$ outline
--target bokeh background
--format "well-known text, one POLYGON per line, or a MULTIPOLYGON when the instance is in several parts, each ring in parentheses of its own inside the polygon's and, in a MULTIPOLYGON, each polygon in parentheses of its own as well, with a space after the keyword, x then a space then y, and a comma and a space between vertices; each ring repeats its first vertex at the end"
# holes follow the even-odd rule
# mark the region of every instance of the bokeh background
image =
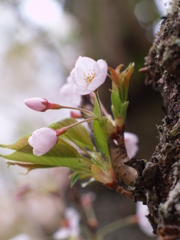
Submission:
MULTIPOLYGON (((5 144, 12 143, 24 135, 28 134, 37 129, 69 116, 69 112, 65 110, 40 113, 31 111, 24 104, 24 99, 32 97, 44 97, 51 101, 58 102, 62 101, 59 91, 73 67, 78 56, 87 56, 96 59, 103 59, 107 61, 108 65, 114 68, 122 62, 125 67, 131 62, 135 62, 135 70, 130 81, 129 98, 130 103, 127 116, 126 131, 136 133, 139 138, 139 150, 136 157, 149 160, 159 139, 156 127, 160 122, 164 114, 162 109, 163 105, 160 95, 152 90, 150 86, 145 86, 145 75, 137 71, 144 66, 144 58, 147 54, 161 21, 161 17, 166 16, 170 5, 170 1, 162 0, 113 0, 17 0, 0 0, 0 6, 0 96, 0 142, 5 144)), ((0 239, 8 239, 19 233, 25 232, 32 235, 35 240, 38 236, 43 239, 57 230, 60 219, 66 206, 73 205, 69 196, 70 189, 67 171, 63 169, 34 171, 27 175, 21 174, 25 170, 15 167, 7 168, 5 160, 1 158, 0 169, 0 239), (36 189, 34 193, 24 200, 18 198, 17 195, 26 192, 28 188, 36 189), (58 191, 58 198, 54 199, 51 195, 46 196, 44 192, 52 192, 52 189, 58 191), (43 218, 38 220, 36 215, 31 213, 41 206, 42 209, 39 214, 43 218), (44 209, 49 209, 48 217, 44 217, 44 209), (59 209, 58 215, 56 209, 59 209)), ((98 183, 94 183, 83 190, 78 183, 77 188, 80 193, 85 193, 89 191, 94 191, 96 195, 94 205, 100 227, 115 220, 134 214, 136 205, 130 200, 107 189, 98 183)), ((120 229, 109 235, 104 239, 134 239, 151 239, 139 230, 138 224, 120 229)), ((100 98, 110 113, 110 94, 111 80, 107 79, 106 83, 99 90, 100 98)), ((5 149, 0 149, 0 153, 7 153, 5 149)))

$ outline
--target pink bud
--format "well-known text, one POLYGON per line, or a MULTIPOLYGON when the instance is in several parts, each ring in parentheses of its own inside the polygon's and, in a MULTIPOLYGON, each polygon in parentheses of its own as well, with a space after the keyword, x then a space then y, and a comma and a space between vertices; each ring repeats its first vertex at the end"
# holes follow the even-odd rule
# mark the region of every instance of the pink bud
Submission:
POLYGON ((28 140, 29 144, 33 147, 33 153, 34 155, 39 156, 43 155, 52 149, 57 142, 58 141, 58 137, 55 130, 49 128, 43 127, 45 128, 41 128, 33 132, 31 137, 28 140))
POLYGON ((41 98, 35 97, 37 98, 33 98, 25 99, 24 102, 26 105, 27 106, 32 109, 36 111, 40 111, 42 112, 47 110, 48 108, 48 102, 45 98, 41 98))
POLYGON ((82 118, 82 116, 80 112, 72 111, 70 113, 71 118, 82 118))

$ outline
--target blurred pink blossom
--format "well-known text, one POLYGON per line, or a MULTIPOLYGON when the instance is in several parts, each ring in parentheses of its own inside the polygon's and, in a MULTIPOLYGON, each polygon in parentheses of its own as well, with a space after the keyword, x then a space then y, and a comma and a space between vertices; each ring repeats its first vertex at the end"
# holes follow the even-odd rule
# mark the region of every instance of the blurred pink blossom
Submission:
POLYGON ((146 235, 150 237, 154 237, 155 236, 152 231, 153 231, 152 227, 148 220, 146 216, 149 214, 148 208, 147 205, 143 205, 142 202, 137 202, 136 205, 136 214, 138 218, 138 223, 140 228, 146 235))
MULTIPOLYGON (((136 154, 139 148, 138 148, 137 144, 139 140, 138 141, 138 136, 135 134, 129 132, 125 132, 124 135, 125 146, 127 151, 128 156, 129 158, 133 158, 136 154)), ((115 140, 114 141, 114 142, 117 146, 117 141, 115 140)))
POLYGON ((14 237, 9 239, 10 240, 32 240, 32 239, 29 235, 22 233, 23 234, 19 234, 15 236, 14 237))
POLYGON ((81 97, 80 95, 74 92, 74 86, 71 74, 67 79, 67 83, 66 83, 61 87, 60 92, 60 93, 63 103, 66 102, 71 105, 77 107, 80 105, 81 97))
POLYGON ((96 196, 94 192, 89 192, 85 194, 82 194, 81 198, 81 202, 82 206, 86 207, 92 204, 93 201, 95 200, 96 196))
POLYGON ((127 152, 129 158, 133 158, 136 154, 138 150, 139 149, 137 145, 138 141, 138 136, 135 134, 129 132, 125 132, 124 134, 125 144, 127 152))
MULTIPOLYGON (((53 234, 54 239, 70 239, 68 238, 73 237, 75 238, 79 236, 80 232, 79 224, 80 218, 80 216, 78 212, 73 208, 67 208, 65 212, 64 226, 63 226, 57 231, 53 234)), ((79 239, 78 237, 77 239, 79 239)))

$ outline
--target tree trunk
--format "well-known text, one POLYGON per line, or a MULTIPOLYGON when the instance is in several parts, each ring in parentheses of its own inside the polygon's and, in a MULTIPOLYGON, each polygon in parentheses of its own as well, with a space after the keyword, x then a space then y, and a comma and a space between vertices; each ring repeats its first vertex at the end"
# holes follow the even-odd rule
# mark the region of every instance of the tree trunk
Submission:
POLYGON ((163 99, 164 105, 163 107, 165 115, 160 126, 158 126, 159 138, 159 143, 149 162, 142 160, 130 160, 127 164, 138 170, 138 178, 133 182, 129 188, 132 191, 135 201, 139 200, 147 204, 150 212, 148 218, 152 225, 154 230, 160 240, 171 240, 180 239, 180 0, 174 0, 172 4, 172 11, 164 18, 160 28, 160 30, 156 36, 153 44, 149 51, 148 55, 145 59, 145 68, 140 71, 145 72, 147 76, 145 84, 150 85, 154 88, 153 89, 160 92, 163 99))

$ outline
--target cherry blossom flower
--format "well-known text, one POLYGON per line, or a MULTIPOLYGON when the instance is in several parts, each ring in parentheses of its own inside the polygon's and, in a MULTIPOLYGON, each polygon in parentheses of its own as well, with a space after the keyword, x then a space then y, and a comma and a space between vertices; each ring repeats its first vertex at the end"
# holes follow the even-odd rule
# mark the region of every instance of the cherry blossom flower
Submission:
POLYGON ((31 137, 28 140, 29 144, 33 147, 33 154, 37 156, 40 156, 46 153, 52 149, 57 142, 58 141, 58 137, 56 131, 52 129, 44 127, 45 128, 41 128, 33 132, 31 137))
POLYGON ((25 99, 24 102, 26 105, 27 106, 32 109, 36 111, 42 111, 42 112, 47 110, 48 102, 46 99, 37 97, 35 98, 33 98, 25 99))
POLYGON ((136 214, 138 218, 138 223, 140 228, 146 235, 150 237, 154 237, 155 236, 152 231, 153 231, 152 227, 148 220, 146 216, 149 214, 148 208, 147 206, 142 204, 142 202, 137 202, 136 205, 136 214))
MULTIPOLYGON (((67 208, 64 215, 65 215, 64 224, 59 230, 55 232, 53 236, 55 240, 56 239, 64 239, 71 238, 69 237, 75 238, 79 236, 80 232, 79 224, 80 218, 80 216, 78 212, 73 208, 67 208)), ((78 239, 80 238, 76 238, 78 239)))
POLYGON ((107 76, 107 72, 108 68, 107 63, 103 60, 101 59, 96 62, 96 61, 90 58, 86 57, 82 57, 80 56, 76 62, 75 67, 72 71, 70 75, 70 80, 71 82, 74 86, 74 92, 78 94, 83 95, 89 94, 95 91, 98 87, 104 83, 107 76))
POLYGON ((137 145, 138 141, 138 136, 135 134, 129 132, 125 132, 124 134, 125 144, 128 156, 130 157, 128 158, 133 158, 136 154, 138 150, 139 149, 137 145))

